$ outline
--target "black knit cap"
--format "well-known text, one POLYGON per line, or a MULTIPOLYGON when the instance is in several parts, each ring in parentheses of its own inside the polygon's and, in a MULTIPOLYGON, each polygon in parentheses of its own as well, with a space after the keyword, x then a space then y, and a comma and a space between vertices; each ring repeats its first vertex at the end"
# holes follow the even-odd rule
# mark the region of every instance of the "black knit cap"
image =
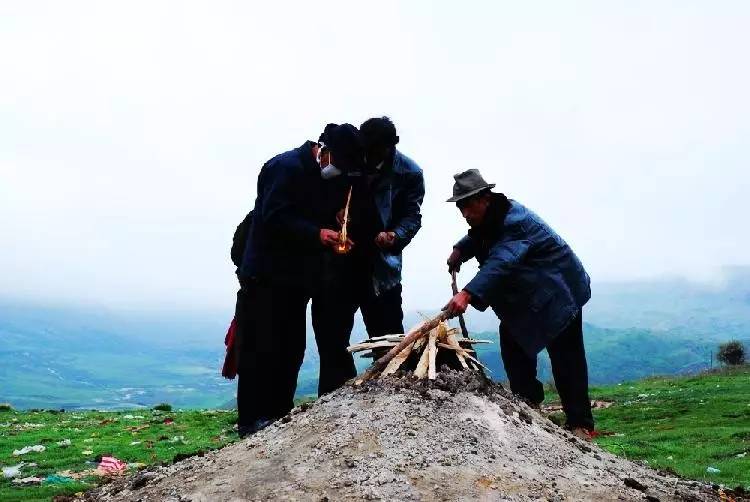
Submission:
POLYGON ((346 123, 339 125, 328 125, 321 136, 322 140, 332 153, 335 165, 339 168, 345 171, 352 171, 361 169, 364 157, 364 150, 360 134, 357 128, 351 124, 346 123))
POLYGON ((339 125, 334 123, 330 123, 325 126, 324 130, 320 135, 318 139, 318 143, 328 144, 328 133, 333 129, 339 126, 339 125))

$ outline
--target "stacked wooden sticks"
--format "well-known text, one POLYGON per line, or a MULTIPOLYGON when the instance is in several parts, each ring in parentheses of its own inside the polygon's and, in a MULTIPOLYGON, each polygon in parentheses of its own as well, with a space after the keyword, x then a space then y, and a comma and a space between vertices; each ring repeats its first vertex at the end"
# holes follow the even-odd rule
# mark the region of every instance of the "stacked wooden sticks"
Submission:
POLYGON ((477 371, 484 367, 477 359, 473 344, 492 342, 488 341, 457 337, 458 330, 447 325, 445 312, 436 317, 425 321, 405 334, 398 334, 372 338, 349 347, 349 352, 374 351, 364 354, 373 358, 378 350, 390 349, 384 356, 376 360, 370 368, 359 378, 355 381, 356 385, 380 376, 393 374, 408 360, 417 361, 413 375, 419 379, 435 379, 437 373, 436 360, 439 350, 449 351, 463 369, 477 371))

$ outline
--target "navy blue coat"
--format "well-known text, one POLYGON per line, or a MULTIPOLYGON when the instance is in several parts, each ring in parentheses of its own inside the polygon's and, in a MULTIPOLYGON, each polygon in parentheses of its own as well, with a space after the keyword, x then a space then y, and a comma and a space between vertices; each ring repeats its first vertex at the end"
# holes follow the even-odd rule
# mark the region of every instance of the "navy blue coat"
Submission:
POLYGON ((425 192, 425 188, 422 170, 414 161, 397 150, 395 154, 392 169, 380 177, 373 188, 373 194, 382 226, 385 230, 394 232, 396 236, 394 246, 388 250, 379 250, 374 264, 373 283, 374 293, 379 294, 401 284, 402 252, 415 236, 421 227, 421 206, 425 192))
POLYGON ((319 239, 320 228, 326 211, 319 166, 312 155, 313 142, 307 142, 302 146, 278 155, 264 164, 258 177, 256 199, 253 212, 253 222, 249 233, 240 271, 242 277, 268 280, 285 281, 310 288, 315 287, 321 266, 321 259, 324 248, 319 239))
POLYGON ((480 272, 463 288, 473 296, 471 304, 480 311, 486 310, 490 305, 504 326, 529 356, 534 357, 556 336, 567 327, 591 296, 590 279, 581 262, 565 241, 558 235, 537 215, 516 201, 510 200, 510 206, 504 220, 497 222, 498 226, 494 242, 484 243, 484 251, 477 239, 467 236, 454 246, 461 250, 462 262, 476 256, 480 264, 480 272))

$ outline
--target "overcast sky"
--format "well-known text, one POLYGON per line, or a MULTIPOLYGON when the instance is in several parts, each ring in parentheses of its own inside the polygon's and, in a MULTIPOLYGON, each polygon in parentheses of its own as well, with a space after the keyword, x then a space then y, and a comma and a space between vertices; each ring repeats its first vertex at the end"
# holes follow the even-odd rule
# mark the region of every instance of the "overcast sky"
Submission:
MULTIPOLYGON (((466 227, 455 207, 447 202, 455 172, 476 166, 500 190, 537 211, 574 247, 595 282, 678 274, 707 279, 722 265, 749 263, 750 165, 750 2, 631 1, 553 2, 444 1, 376 2, 39 2, 20 0, 0 3, 0 296, 156 308, 231 308, 236 284, 228 254, 234 228, 254 202, 257 172, 266 159, 316 137, 328 121, 359 123, 371 116, 390 115, 398 126, 402 150, 423 167, 427 188, 422 229, 405 254, 405 308, 439 309, 450 295, 444 260, 466 227)), ((462 271, 460 282, 470 280, 471 269, 462 271)))

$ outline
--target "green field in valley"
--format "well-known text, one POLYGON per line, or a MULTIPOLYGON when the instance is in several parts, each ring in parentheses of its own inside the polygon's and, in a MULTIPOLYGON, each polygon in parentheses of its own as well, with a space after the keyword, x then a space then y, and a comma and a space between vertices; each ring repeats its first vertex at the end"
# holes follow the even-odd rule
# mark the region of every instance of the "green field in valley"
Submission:
MULTIPOLYGON (((592 398, 612 403, 611 407, 594 410, 600 434, 595 441, 611 453, 648 463, 651 467, 672 471, 684 477, 736 488, 750 489, 750 367, 745 367, 692 376, 651 378, 634 382, 592 388, 592 398)), ((140 409, 135 411, 102 412, 0 411, 0 464, 4 469, 23 463, 18 478, 35 478, 42 481, 22 487, 8 478, 0 478, 0 500, 49 500, 54 494, 71 494, 90 488, 102 479, 95 471, 100 457, 111 455, 129 464, 130 472, 147 465, 174 461, 181 457, 220 447, 238 439, 233 427, 237 415, 233 411, 215 410, 193 411, 161 411, 140 409), (40 444, 46 450, 14 456, 13 451, 40 444)))

